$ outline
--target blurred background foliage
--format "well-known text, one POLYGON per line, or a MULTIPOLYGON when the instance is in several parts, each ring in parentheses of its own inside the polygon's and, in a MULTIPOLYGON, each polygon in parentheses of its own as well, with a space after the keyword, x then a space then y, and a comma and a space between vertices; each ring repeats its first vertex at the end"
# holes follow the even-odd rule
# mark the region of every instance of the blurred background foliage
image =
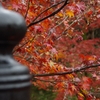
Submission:
POLYGON ((53 89, 51 88, 48 90, 39 89, 38 87, 32 86, 31 93, 31 100, 54 100, 56 96, 57 93, 55 93, 51 90, 53 89))

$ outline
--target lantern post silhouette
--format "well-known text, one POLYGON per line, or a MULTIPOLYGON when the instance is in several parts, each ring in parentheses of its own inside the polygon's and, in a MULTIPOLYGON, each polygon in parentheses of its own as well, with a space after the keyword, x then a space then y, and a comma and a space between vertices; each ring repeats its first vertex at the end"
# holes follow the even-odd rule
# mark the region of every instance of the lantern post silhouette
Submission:
POLYGON ((12 55, 12 51, 15 45, 17 45, 25 35, 27 29, 26 24, 23 17, 18 13, 13 11, 12 11, 5 9, 0 3, 0 100, 30 100, 30 87, 31 85, 30 80, 31 78, 28 67, 24 66, 20 64, 16 61, 14 60, 12 55))

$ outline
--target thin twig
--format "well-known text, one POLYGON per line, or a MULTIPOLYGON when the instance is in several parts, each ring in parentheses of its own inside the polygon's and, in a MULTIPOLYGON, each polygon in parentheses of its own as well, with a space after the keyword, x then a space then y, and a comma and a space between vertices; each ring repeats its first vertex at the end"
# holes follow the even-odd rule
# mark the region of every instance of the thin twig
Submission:
POLYGON ((68 17, 65 17, 62 21, 51 29, 49 31, 48 35, 49 37, 52 33, 51 32, 51 30, 57 29, 56 28, 62 24, 68 17))
POLYGON ((27 10, 24 17, 26 19, 28 12, 30 4, 30 0, 28 0, 27 9, 27 10))
MULTIPOLYGON (((67 3, 68 0, 66 0, 63 6, 61 7, 57 10, 48 16, 44 18, 40 20, 44 20, 43 19, 46 20, 44 19, 48 18, 54 15, 60 11, 67 3)), ((11 53, 13 53, 20 48, 21 48, 29 42, 31 42, 31 40, 26 41, 23 45, 22 45, 16 49, 11 53)), ((52 7, 57 6, 59 4, 64 2, 63 0, 62 2, 60 2, 50 7, 45 10, 46 11, 52 7)), ((35 22, 34 22, 32 23, 31 23, 27 26, 28 28, 33 25, 35 24, 35 22)), ((41 15, 44 11, 40 14, 41 15)), ((35 19, 36 20, 38 17, 35 19)), ((36 22, 36 24, 37 23, 39 22, 36 22)))
POLYGON ((32 39, 30 39, 20 46, 18 48, 14 49, 12 53, 13 53, 24 46, 28 43, 33 41, 34 40, 36 36, 32 37, 32 39))
POLYGON ((50 9, 56 6, 57 6, 65 1, 65 0, 62 1, 57 3, 49 7, 40 13, 32 22, 34 22, 37 18, 38 20, 38 16, 39 17, 44 13, 50 9))
POLYGON ((55 15, 56 14, 62 9, 66 6, 68 0, 66 0, 64 4, 58 9, 49 15, 37 21, 31 23, 26 27, 28 28, 35 24, 36 24, 50 17, 55 15))
MULTIPOLYGON (((71 27, 75 22, 77 22, 79 19, 82 18, 82 15, 85 15, 87 11, 89 11, 91 9, 92 10, 92 7, 91 8, 87 8, 84 13, 81 14, 80 16, 79 15, 77 16, 76 20, 73 21, 72 23, 69 25, 69 27, 63 31, 61 35, 59 35, 58 37, 57 36, 55 40, 58 40, 60 37, 62 37, 63 35, 66 35, 67 33, 66 31, 71 28, 71 27)), ((84 17, 84 16, 83 17, 84 17)))

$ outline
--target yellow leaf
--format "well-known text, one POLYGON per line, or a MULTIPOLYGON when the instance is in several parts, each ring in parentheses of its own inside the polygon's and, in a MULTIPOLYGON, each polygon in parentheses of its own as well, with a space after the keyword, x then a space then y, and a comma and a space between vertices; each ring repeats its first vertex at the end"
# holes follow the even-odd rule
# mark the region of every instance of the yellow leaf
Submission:
POLYGON ((63 15, 60 11, 57 15, 60 17, 63 17, 63 15))
POLYGON ((66 75, 70 78, 74 78, 75 77, 71 74, 66 75))
POLYGON ((84 94, 88 94, 89 93, 85 90, 81 90, 84 94))
POLYGON ((69 18, 74 17, 74 12, 70 10, 66 10, 66 14, 69 18))
POLYGON ((78 93, 79 96, 83 97, 85 96, 81 93, 78 93))
POLYGON ((59 51, 58 53, 54 55, 55 60, 57 61, 65 57, 64 53, 59 51))

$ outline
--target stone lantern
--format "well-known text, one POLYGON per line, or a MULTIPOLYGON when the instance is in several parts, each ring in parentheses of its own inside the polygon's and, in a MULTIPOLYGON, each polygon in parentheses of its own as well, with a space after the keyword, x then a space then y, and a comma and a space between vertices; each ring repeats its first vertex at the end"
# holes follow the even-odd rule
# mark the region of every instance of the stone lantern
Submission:
POLYGON ((19 13, 12 11, 7 10, 3 8, 1 4, 0 5, 0 100, 30 100, 30 78, 31 78, 30 76, 28 67, 26 67, 20 64, 13 59, 12 55, 12 51, 15 45, 19 43, 22 38, 23 38, 25 34, 27 29, 24 19, 19 13))

